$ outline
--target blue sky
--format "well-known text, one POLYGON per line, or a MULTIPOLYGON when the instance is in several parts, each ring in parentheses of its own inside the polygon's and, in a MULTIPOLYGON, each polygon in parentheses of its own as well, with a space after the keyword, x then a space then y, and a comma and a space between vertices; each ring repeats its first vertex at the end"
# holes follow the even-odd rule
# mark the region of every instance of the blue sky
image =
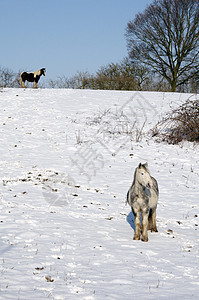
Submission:
POLYGON ((1 42, 0 53, 0 66, 6 67, 16 72, 20 70, 34 71, 42 67, 46 67, 47 71, 47 78, 55 79, 59 76, 65 76, 69 77, 73 75, 78 71, 86 71, 94 73, 102 66, 112 62, 118 62, 127 56, 126 40, 124 35, 126 26, 128 21, 133 20, 136 14, 143 11, 153 0, 65 0, 0 0, 0 38, 1 42))

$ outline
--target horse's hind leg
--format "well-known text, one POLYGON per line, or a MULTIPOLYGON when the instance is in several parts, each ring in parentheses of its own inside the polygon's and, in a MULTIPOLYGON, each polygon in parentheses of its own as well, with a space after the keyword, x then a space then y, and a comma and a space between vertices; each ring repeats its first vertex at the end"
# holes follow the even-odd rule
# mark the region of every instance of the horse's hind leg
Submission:
POLYGON ((152 209, 150 209, 148 219, 148 230, 152 230, 152 209))
POLYGON ((141 225, 140 216, 140 212, 138 211, 135 212, 133 209, 133 213, 135 218, 135 231, 134 238, 132 239, 136 240, 140 240, 141 230, 141 225))
POLYGON ((156 224, 156 208, 153 208, 152 211, 152 215, 151 220, 152 218, 152 223, 151 232, 158 232, 156 224))

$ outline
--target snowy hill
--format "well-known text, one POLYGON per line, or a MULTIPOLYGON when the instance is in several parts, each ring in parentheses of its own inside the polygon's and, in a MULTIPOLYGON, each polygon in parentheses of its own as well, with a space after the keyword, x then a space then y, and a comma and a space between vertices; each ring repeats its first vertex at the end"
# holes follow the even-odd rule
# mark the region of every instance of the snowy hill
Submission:
POLYGON ((199 291, 199 228, 199 189, 199 146, 191 143, 183 143, 177 146, 156 143, 147 136, 146 132, 153 127, 170 108, 177 107, 189 98, 195 99, 196 95, 171 93, 102 91, 39 89, 4 89, 0 91, 1 148, 0 169, 1 173, 0 214, 0 299, 18 299, 22 300, 45 299, 83 299, 87 300, 120 299, 197 299, 199 291), (149 233, 149 243, 133 240, 134 229, 133 218, 130 207, 125 205, 125 197, 133 178, 134 170, 138 163, 147 161, 152 175, 159 182, 160 196, 157 212, 158 233, 149 233))

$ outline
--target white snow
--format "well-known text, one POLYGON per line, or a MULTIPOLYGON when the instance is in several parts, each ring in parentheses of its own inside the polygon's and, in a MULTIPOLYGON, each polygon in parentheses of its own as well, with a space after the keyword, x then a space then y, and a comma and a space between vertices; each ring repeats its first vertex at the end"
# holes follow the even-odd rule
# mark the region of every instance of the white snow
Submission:
POLYGON ((198 95, 171 93, 135 92, 39 89, 2 89, 0 93, 0 129, 1 145, 0 168, 1 174, 0 189, 0 299, 18 299, 22 300, 43 299, 83 299, 87 300, 104 299, 197 299, 199 291, 199 154, 199 146, 186 142, 176 146, 158 143, 144 134, 156 124, 166 112, 186 101, 190 97, 194 100, 198 95), (133 218, 130 207, 125 205, 126 193, 132 181, 134 170, 138 163, 147 161, 152 175, 159 182, 160 196, 157 212, 158 233, 149 233, 149 243, 133 240, 134 229, 133 218))

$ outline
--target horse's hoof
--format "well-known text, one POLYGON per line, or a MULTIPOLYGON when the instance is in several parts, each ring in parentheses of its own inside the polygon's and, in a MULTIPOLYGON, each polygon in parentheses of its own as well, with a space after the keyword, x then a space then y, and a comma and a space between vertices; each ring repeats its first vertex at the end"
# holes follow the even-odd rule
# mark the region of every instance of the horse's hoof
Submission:
POLYGON ((143 237, 140 239, 144 242, 148 242, 148 237, 143 237))
POLYGON ((151 232, 158 232, 157 228, 153 228, 152 227, 151 232))
POLYGON ((134 236, 133 240, 140 240, 140 236, 134 235, 134 236))

